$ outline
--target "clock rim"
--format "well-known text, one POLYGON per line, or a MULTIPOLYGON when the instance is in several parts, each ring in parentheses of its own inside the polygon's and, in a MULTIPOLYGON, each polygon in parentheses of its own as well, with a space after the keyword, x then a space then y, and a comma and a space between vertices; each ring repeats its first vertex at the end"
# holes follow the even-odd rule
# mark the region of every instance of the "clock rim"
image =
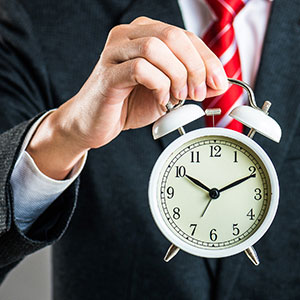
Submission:
POLYGON ((149 182, 148 193, 150 209, 154 220, 156 224, 162 233, 169 241, 182 250, 191 254, 202 257, 213 258, 226 257, 234 255, 243 251, 252 246, 266 233, 273 221, 277 211, 279 200, 279 183, 275 167, 265 151, 253 140, 241 133, 228 129, 211 127, 213 128, 201 128, 187 133, 179 137, 165 148, 157 160, 152 170, 149 182), (214 136, 227 137, 236 140, 244 144, 252 150, 260 159, 264 165, 269 177, 271 194, 270 205, 263 221, 257 230, 247 239, 229 248, 221 249, 202 249, 185 242, 184 240, 179 238, 168 226, 164 220, 160 212, 157 197, 157 188, 159 176, 165 162, 174 151, 187 142, 196 138, 208 136, 214 136))

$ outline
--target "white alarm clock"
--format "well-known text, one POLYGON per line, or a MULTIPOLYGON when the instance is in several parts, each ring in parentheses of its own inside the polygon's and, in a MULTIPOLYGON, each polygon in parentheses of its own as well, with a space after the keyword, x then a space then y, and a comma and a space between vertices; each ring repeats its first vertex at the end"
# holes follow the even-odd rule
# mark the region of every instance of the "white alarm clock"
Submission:
MULTIPOLYGON (((243 82, 233 79, 228 79, 231 83, 241 85, 248 93, 251 106, 241 106, 236 108, 231 112, 231 116, 252 129, 247 136, 229 129, 212 127, 200 129, 185 133, 183 126, 205 114, 199 106, 191 104, 187 105, 180 105, 172 109, 153 125, 153 135, 155 140, 177 129, 182 134, 164 150, 156 162, 152 171, 149 184, 149 199, 152 215, 158 227, 166 238, 172 243, 165 257, 165 261, 169 261, 181 249, 191 254, 203 257, 217 258, 230 256, 244 251, 255 265, 259 265, 259 260, 253 246, 265 233, 270 226, 275 216, 279 199, 279 184, 275 169, 270 159, 266 153, 252 138, 256 131, 277 142, 281 139, 281 130, 277 122, 267 115, 271 103, 266 101, 262 109, 257 107, 253 92, 248 85, 243 82)), ((207 111, 210 114, 219 113, 219 109, 207 111)))

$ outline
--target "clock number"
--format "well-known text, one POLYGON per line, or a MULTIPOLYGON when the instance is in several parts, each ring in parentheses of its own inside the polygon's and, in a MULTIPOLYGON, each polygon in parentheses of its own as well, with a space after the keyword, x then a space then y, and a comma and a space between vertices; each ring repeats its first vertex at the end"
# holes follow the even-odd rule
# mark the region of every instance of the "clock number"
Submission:
POLYGON ((253 191, 256 193, 254 197, 254 199, 258 201, 261 200, 262 196, 261 192, 262 194, 262 192, 260 188, 257 188, 253 191))
POLYGON ((173 198, 174 194, 174 188, 171 186, 170 185, 167 189, 167 198, 169 199, 173 198))
POLYGON ((239 235, 240 231, 240 229, 236 226, 238 226, 238 222, 237 224, 233 224, 233 235, 235 236, 239 235))
POLYGON ((250 165, 249 170, 251 173, 252 176, 256 171, 256 168, 254 166, 251 166, 250 165))
POLYGON ((212 241, 216 241, 218 236, 217 237, 216 229, 212 229, 210 232, 210 240, 212 241))
POLYGON ((190 227, 194 227, 193 228, 191 235, 193 236, 195 232, 197 225, 198 224, 190 224, 190 227))
POLYGON ((177 220, 180 218, 180 211, 179 207, 175 207, 173 210, 173 217, 176 221, 177 220))
POLYGON ((177 178, 182 177, 184 177, 186 174, 186 170, 184 166, 176 166, 176 176, 177 178))
POLYGON ((232 162, 237 163, 238 162, 237 157, 237 151, 234 151, 234 161, 232 162))
POLYGON ((254 212, 253 214, 253 209, 251 209, 247 214, 248 217, 250 217, 250 220, 254 220, 255 216, 254 212))
POLYGON ((196 163, 194 162, 199 163, 200 161, 200 153, 199 151, 193 152, 195 151, 191 151, 191 163, 196 163))
POLYGON ((217 145, 213 146, 210 146, 211 151, 210 152, 210 157, 221 157, 221 152, 220 154, 221 150, 221 146, 217 145))

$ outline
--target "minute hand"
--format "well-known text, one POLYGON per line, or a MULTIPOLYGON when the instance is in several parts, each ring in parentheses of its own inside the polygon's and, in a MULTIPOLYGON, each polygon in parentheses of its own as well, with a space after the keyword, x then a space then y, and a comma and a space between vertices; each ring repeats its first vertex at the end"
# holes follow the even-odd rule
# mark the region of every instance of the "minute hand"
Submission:
POLYGON ((252 174, 248 176, 247 176, 236 181, 220 189, 219 192, 221 192, 233 187, 253 177, 256 177, 256 174, 252 174))

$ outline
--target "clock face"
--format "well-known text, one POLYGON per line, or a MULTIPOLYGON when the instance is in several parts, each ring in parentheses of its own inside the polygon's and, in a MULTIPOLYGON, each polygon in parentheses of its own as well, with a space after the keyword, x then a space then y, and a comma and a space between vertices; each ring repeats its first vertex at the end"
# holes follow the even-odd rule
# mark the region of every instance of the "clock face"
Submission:
POLYGON ((189 137, 183 136, 181 142, 176 144, 167 150, 162 160, 158 162, 155 172, 155 183, 150 188, 155 199, 155 204, 150 202, 155 219, 165 235, 176 245, 191 253, 211 257, 226 256, 243 250, 249 247, 248 240, 254 242, 253 237, 258 231, 261 236, 269 225, 275 214, 274 205, 271 200, 274 193, 273 177, 277 178, 274 168, 266 155, 258 145, 241 134, 224 129, 206 129, 207 134, 194 134, 189 137), (267 224, 262 226, 267 218, 267 224))

